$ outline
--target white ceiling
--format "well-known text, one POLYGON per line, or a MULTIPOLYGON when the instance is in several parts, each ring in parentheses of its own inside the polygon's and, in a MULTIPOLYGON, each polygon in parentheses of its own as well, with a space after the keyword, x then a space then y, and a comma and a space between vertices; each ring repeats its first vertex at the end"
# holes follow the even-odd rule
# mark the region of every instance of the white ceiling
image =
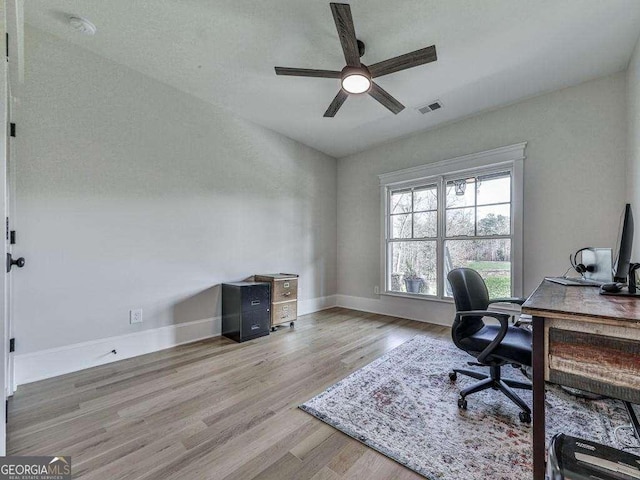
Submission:
POLYGON ((323 113, 339 89, 339 79, 277 77, 272 67, 279 66, 341 70, 345 63, 327 0, 29 0, 25 2, 25 22, 212 103, 222 106, 241 116, 338 158, 387 141, 540 93, 550 91, 625 69, 640 31, 640 0, 350 0, 358 38, 366 43, 367 50, 362 62, 370 64, 433 44, 437 47, 439 61, 376 79, 378 83, 408 108, 395 116, 367 95, 350 97, 335 118, 323 118, 323 113), (98 33, 91 38, 72 31, 66 21, 68 15, 84 16, 97 25, 98 33), (446 108, 424 116, 414 109, 439 98, 446 108))

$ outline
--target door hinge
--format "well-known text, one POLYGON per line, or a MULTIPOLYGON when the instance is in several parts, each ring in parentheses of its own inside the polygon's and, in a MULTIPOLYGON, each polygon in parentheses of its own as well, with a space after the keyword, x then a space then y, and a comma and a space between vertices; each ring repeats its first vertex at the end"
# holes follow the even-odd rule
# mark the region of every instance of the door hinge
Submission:
POLYGON ((6 56, 6 60, 9 61, 9 35, 7 32, 5 35, 5 40, 6 56))
POLYGON ((9 238, 9 219, 10 218, 6 217, 5 229, 6 235, 6 239, 8 242, 9 238))
POLYGON ((10 136, 12 137, 16 137, 16 124, 14 123, 10 123, 10 136))
POLYGON ((11 245, 12 245, 16 244, 16 232, 15 230, 11 230, 10 232, 9 239, 11 245))
POLYGON ((15 351, 15 338, 11 338, 9 342, 9 351, 10 353, 15 351))

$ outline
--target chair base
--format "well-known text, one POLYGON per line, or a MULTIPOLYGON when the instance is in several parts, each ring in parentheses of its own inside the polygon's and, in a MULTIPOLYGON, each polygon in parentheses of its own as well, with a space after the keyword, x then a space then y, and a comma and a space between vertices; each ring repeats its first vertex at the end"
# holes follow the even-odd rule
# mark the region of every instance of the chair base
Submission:
POLYGON ((466 399, 467 396, 490 388, 495 390, 499 390, 522 410, 519 415, 520 419, 523 423, 531 423, 531 409, 513 390, 513 388, 529 390, 533 390, 530 382, 522 382, 510 379, 501 379, 501 373, 500 366, 490 366, 490 375, 486 375, 476 371, 460 369, 453 369, 449 376, 452 381, 456 380, 458 374, 464 375, 481 381, 471 386, 460 391, 460 398, 458 402, 459 407, 465 409, 467 404, 466 399))

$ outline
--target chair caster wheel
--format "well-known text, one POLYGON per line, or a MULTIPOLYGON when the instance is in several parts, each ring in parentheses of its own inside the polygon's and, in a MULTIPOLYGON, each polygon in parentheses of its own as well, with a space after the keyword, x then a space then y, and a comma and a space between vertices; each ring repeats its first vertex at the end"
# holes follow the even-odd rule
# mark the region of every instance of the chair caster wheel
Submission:
POLYGON ((466 399, 462 398, 459 398, 458 401, 458 407, 461 409, 466 410, 467 408, 467 403, 466 399))
POLYGON ((290 327, 294 327, 295 325, 293 321, 291 322, 290 323, 290 327))
POLYGON ((527 423, 527 424, 531 423, 532 420, 531 415, 529 412, 520 412, 519 414, 519 418, 522 423, 527 423))
POLYGON ((277 327, 273 326, 271 328, 271 332, 275 332, 277 329, 277 327))
POLYGON ((454 371, 449 373, 449 379, 452 381, 456 381, 457 379, 457 372, 454 371))

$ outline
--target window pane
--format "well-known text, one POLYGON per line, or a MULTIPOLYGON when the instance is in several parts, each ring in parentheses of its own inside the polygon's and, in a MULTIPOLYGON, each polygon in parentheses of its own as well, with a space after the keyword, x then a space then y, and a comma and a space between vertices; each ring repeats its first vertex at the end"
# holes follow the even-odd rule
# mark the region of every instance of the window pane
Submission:
POLYGON ((390 203, 389 210, 391 214, 398 213, 406 213, 411 212, 411 196, 412 194, 410 190, 405 191, 393 192, 390 197, 390 203))
POLYGON ((413 242, 393 242, 389 244, 390 272, 388 280, 388 287, 390 291, 431 295, 436 295, 437 289, 436 241, 415 241, 413 242))
POLYGON ((437 236, 437 212, 435 211, 430 212, 414 213, 414 238, 435 237, 437 236))
POLYGON ((391 215, 392 227, 392 238, 411 238, 411 214, 405 214, 401 215, 391 215))
POLYGON ((467 179, 464 179, 448 181, 446 184, 446 207, 449 208, 454 207, 473 206, 475 203, 475 178, 471 178, 467 179))
POLYGON ((494 205, 477 208, 477 231, 478 235, 510 235, 510 204, 504 204, 502 205, 494 205))
POLYGON ((479 183, 477 189, 477 205, 483 205, 497 203, 506 203, 511 201, 511 181, 510 174, 507 173, 489 177, 479 177, 479 183))
POLYGON ((416 190, 414 192, 414 211, 437 210, 437 190, 436 185, 428 188, 416 190))
POLYGON ((447 237, 458 236, 475 236, 475 210, 472 206, 471 208, 466 208, 450 210, 446 210, 446 233, 447 237))
MULTIPOLYGON (((454 268, 467 267, 478 271, 485 281, 491 298, 511 296, 511 260, 510 256, 511 244, 511 239, 497 239, 495 240, 449 240, 445 242, 445 269, 447 273, 454 268)), ((452 296, 451 288, 447 280, 446 285, 446 296, 452 296)))

